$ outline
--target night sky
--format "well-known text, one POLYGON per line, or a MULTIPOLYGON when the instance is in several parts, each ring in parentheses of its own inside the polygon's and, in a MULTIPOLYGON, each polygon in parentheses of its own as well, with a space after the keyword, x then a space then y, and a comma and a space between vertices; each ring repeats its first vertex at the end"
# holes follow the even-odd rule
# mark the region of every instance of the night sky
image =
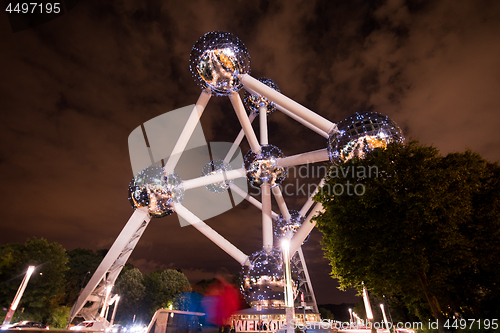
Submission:
MULTIPOLYGON (((110 247, 132 213, 127 197, 128 185, 133 176, 128 153, 128 136, 133 129, 155 116, 196 102, 201 90, 191 76, 188 63, 191 47, 204 33, 215 30, 231 32, 244 42, 251 56, 251 76, 274 79, 284 94, 334 122, 340 121, 357 111, 376 111, 389 116, 397 122, 406 136, 437 147, 444 153, 469 149, 494 162, 500 159, 500 3, 496 0, 389 1, 148 1, 136 0, 108 1, 91 0, 79 2, 74 8, 58 18, 34 28, 13 32, 6 13, 0 14, 1 81, 0 86, 0 170, 2 185, 0 244, 23 242, 32 235, 60 243, 68 250, 80 247, 96 250, 110 247)), ((238 274, 240 265, 192 227, 181 228, 174 217, 152 220, 129 261, 145 273, 156 269, 179 268, 194 282, 223 273, 238 274)), ((206 222, 247 254, 260 250, 262 241, 260 211, 245 202, 235 208, 206 222)), ((326 140, 276 111, 269 118, 270 142, 289 155, 327 147, 326 140)), ((317 229, 303 248, 319 304, 356 301, 353 291, 345 293, 338 291, 336 282, 329 277, 329 266, 321 251, 320 234, 317 229)), ((240 129, 228 98, 213 97, 201 120, 207 141, 233 141, 240 129)), ((300 209, 305 198, 286 198, 290 208, 300 209)), ((249 149, 244 140, 243 154, 249 149)))

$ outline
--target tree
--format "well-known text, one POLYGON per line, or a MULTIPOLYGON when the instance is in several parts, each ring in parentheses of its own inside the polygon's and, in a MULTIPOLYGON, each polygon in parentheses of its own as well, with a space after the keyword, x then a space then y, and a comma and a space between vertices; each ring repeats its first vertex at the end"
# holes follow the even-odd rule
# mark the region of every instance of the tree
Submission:
POLYGON ((131 321, 134 316, 141 320, 145 320, 148 313, 144 311, 144 302, 146 294, 146 288, 144 285, 144 277, 138 268, 133 268, 121 273, 116 282, 115 287, 115 292, 120 295, 119 310, 117 313, 117 319, 123 321, 131 321))
POLYGON ((168 307, 174 300, 175 296, 181 292, 192 290, 188 279, 183 273, 172 269, 168 269, 166 270, 157 270, 145 276, 144 280, 144 284, 146 288, 146 300, 150 310, 149 314, 152 315, 159 309, 168 307))
POLYGON ((66 273, 66 281, 65 288, 66 290, 64 303, 69 306, 72 306, 76 301, 82 289, 84 288, 103 259, 105 254, 104 251, 94 251, 87 249, 78 248, 68 251, 67 250, 68 262, 68 270, 66 273))
POLYGON ((319 307, 319 311, 321 318, 321 319, 325 320, 324 319, 334 320, 334 316, 330 310, 323 307, 319 307))
POLYGON ((0 300, 4 307, 9 307, 24 276, 29 265, 36 267, 30 279, 20 303, 18 309, 25 308, 23 316, 30 319, 46 320, 52 310, 58 307, 62 302, 64 294, 64 275, 67 269, 67 259, 65 249, 58 243, 51 243, 44 239, 31 238, 27 240, 25 244, 8 244, 0 247, 0 252, 4 263, 6 263, 2 268, 0 275, 1 286, 0 291, 0 300))
POLYGON ((419 145, 415 140, 404 146, 396 143, 388 145, 387 149, 375 149, 363 159, 354 159, 331 167, 329 179, 316 199, 324 204, 325 211, 316 219, 323 234, 324 249, 332 267, 332 276, 338 278, 342 288, 361 287, 362 282, 376 295, 398 295, 412 312, 424 320, 432 316, 443 325, 445 316, 458 312, 464 316, 487 315, 484 304, 488 299, 498 300, 499 293, 496 284, 500 277, 500 271, 493 259, 500 254, 500 198, 499 165, 484 160, 478 155, 470 152, 450 154, 442 158, 436 148, 419 145), (357 185, 357 195, 352 189, 357 185), (341 195, 339 189, 346 189, 341 195))

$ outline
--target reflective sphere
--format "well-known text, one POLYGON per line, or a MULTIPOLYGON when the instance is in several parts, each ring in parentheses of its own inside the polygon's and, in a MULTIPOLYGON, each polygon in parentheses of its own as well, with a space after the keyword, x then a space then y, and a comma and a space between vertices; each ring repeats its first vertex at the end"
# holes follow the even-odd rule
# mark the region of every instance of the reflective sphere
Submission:
POLYGON ((276 147, 272 145, 266 145, 262 147, 260 154, 256 154, 250 151, 244 157, 247 178, 252 185, 259 188, 266 180, 273 187, 281 183, 286 177, 287 173, 285 168, 276 166, 277 160, 284 157, 283 153, 276 147))
POLYGON ((147 207, 149 212, 152 217, 161 217, 169 215, 173 213, 172 206, 174 202, 178 203, 182 200, 184 192, 182 185, 182 181, 178 175, 174 173, 165 176, 162 166, 150 166, 137 174, 130 183, 128 191, 129 195, 129 200, 134 208, 147 207))
POLYGON ((354 157, 364 158, 366 153, 376 148, 385 147, 390 143, 395 142, 404 143, 404 137, 401 130, 393 120, 386 116, 373 112, 366 113, 357 113, 338 124, 338 132, 331 134, 328 140, 328 148, 330 161, 334 163, 344 162, 354 157))
MULTIPOLYGON (((278 218, 273 221, 273 227, 274 235, 279 242, 283 237, 287 237, 291 238, 298 230, 301 226, 305 219, 305 216, 300 216, 298 211, 290 210, 289 212, 291 216, 290 220, 286 222, 286 220, 281 213, 278 218)), ((304 244, 309 238, 309 234, 304 241, 304 244)))
MULTIPOLYGON (((281 251, 276 248, 268 253, 264 250, 253 253, 249 258, 251 265, 242 267, 241 278, 242 283, 241 287, 245 298, 248 304, 254 306, 259 304, 263 306, 279 306, 284 304, 284 289, 285 285, 284 268, 281 255, 281 251)), ((296 296, 299 283, 297 268, 291 263, 292 278, 294 293, 296 296)))
POLYGON ((196 42, 192 49, 190 56, 190 69, 193 75, 204 88, 210 88, 215 95, 227 95, 233 91, 240 91, 242 84, 236 75, 250 73, 250 58, 246 48, 240 39, 229 33, 216 31, 207 33, 196 42))
MULTIPOLYGON (((206 176, 224 172, 232 169, 231 165, 226 164, 226 166, 222 160, 214 160, 216 161, 211 161, 204 166, 202 170, 202 176, 206 176)), ((210 191, 215 193, 219 193, 227 191, 232 180, 226 180, 228 181, 223 181, 207 185, 206 184, 206 188, 210 191)))
MULTIPOLYGON (((263 96, 258 95, 254 95, 245 90, 244 97, 244 103, 247 108, 250 112, 255 114, 259 114, 259 109, 261 105, 266 106, 267 110, 267 114, 271 113, 275 110, 276 106, 275 106, 274 102, 267 100, 267 98, 263 96)), ((259 78, 258 80, 263 83, 277 91, 280 92, 278 87, 272 80, 264 78, 259 78)))

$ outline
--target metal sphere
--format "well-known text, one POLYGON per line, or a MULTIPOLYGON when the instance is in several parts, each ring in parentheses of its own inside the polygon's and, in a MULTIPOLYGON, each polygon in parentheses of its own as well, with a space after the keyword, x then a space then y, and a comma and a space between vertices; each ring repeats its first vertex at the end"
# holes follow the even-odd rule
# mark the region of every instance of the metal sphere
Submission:
MULTIPOLYGON (((262 250, 252 254, 249 258, 251 265, 242 267, 241 278, 241 286, 246 302, 252 306, 258 305, 267 306, 282 306, 284 303, 284 289, 285 285, 284 268, 280 249, 275 248, 269 252, 262 250)), ((294 294, 296 295, 299 283, 298 272, 295 266, 291 262, 292 280, 294 294)))
MULTIPOLYGON (((265 97, 260 95, 256 95, 252 94, 245 90, 244 97, 244 103, 247 108, 250 112, 255 114, 259 114, 259 110, 260 106, 266 106, 267 110, 267 114, 272 113, 276 108, 275 102, 270 101, 265 97)), ((272 80, 265 78, 260 78, 257 80, 277 91, 280 92, 278 87, 272 80)))
POLYGON ((149 212, 152 217, 161 217, 173 214, 172 203, 178 203, 182 200, 184 192, 182 181, 178 175, 174 173, 165 175, 162 167, 158 166, 150 166, 141 171, 134 177, 129 186, 128 192, 129 196, 129 200, 134 209, 143 207, 147 207, 149 212))
POLYGON ((193 75, 202 87, 211 89, 212 93, 216 95, 224 96, 234 91, 238 91, 242 88, 242 84, 238 78, 239 74, 250 73, 250 57, 246 48, 240 39, 230 33, 216 31, 207 33, 196 42, 192 49, 190 56, 190 69, 193 75))
POLYGON ((330 161, 334 163, 344 162, 354 157, 364 158, 366 153, 376 148, 385 147, 390 143, 395 142, 404 143, 404 137, 401 130, 393 120, 386 116, 373 112, 366 113, 357 113, 338 124, 338 132, 332 133, 328 140, 328 149, 330 161))
MULTIPOLYGON (((202 176, 206 176, 225 172, 233 169, 230 165, 226 164, 221 160, 214 160, 216 161, 211 161, 204 166, 202 170, 202 176)), ((221 193, 227 191, 227 190, 232 182, 232 180, 223 181, 211 184, 204 186, 210 191, 216 193, 221 193)))
MULTIPOLYGON (((275 237, 279 241, 284 237, 290 238, 298 231, 305 219, 305 216, 300 216, 298 211, 290 210, 289 212, 291 216, 290 220, 288 222, 281 213, 278 218, 273 221, 273 229, 275 237)), ((309 238, 309 234, 306 238, 303 243, 305 243, 309 238)))
POLYGON ((280 184, 286 177, 287 173, 286 168, 277 166, 277 160, 284 157, 284 155, 278 147, 271 145, 263 145, 260 153, 256 154, 250 151, 244 157, 247 178, 252 185, 259 188, 266 180, 272 188, 273 187, 280 184))

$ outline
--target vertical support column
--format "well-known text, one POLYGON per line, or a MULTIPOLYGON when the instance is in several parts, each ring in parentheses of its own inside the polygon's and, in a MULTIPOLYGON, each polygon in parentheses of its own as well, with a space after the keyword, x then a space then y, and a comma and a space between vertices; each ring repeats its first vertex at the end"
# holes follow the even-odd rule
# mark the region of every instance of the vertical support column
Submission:
POLYGON ((271 193, 270 184, 266 181, 261 185, 262 197, 262 220, 263 242, 263 248, 268 252, 272 251, 273 245, 273 238, 272 217, 271 213, 272 209, 271 202, 271 193))
POLYGON ((295 313, 294 312, 294 304, 292 284, 291 278, 290 255, 290 245, 289 240, 284 238, 281 245, 282 247, 283 262, 285 267, 285 297, 286 317, 287 333, 294 333, 294 329, 292 325, 295 313))
MULTIPOLYGON (((263 210, 262 203, 257 200, 244 191, 233 183, 232 182, 229 186, 231 190, 249 202, 260 210, 263 210)), ((273 219, 279 217, 279 215, 273 211, 271 211, 271 215, 273 219)))
POLYGON ((267 116, 267 109, 266 105, 261 105, 259 106, 260 126, 260 142, 262 146, 264 145, 268 145, 268 137, 267 116))

